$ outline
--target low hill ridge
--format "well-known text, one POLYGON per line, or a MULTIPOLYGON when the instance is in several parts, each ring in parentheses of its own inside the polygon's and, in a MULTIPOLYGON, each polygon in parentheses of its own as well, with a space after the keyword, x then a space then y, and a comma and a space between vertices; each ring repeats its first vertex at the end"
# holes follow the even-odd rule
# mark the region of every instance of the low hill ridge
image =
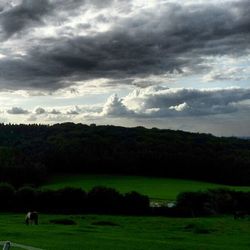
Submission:
POLYGON ((39 183, 44 181, 47 175, 65 173, 118 174, 167 177, 192 179, 209 181, 227 184, 250 185, 250 141, 237 138, 216 137, 212 135, 153 128, 149 129, 141 127, 129 128, 113 126, 102 126, 64 123, 50 126, 46 125, 8 125, 0 124, 0 181, 9 181, 17 185, 31 182, 39 183))

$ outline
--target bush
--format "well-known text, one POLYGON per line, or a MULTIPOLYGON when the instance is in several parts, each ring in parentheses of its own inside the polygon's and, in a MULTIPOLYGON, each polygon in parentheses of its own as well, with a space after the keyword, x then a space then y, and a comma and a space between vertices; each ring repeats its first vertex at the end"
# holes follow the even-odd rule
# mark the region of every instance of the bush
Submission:
POLYGON ((178 214, 184 216, 200 216, 218 214, 232 214, 236 211, 243 211, 250 212, 250 192, 240 192, 227 189, 213 189, 215 190, 210 190, 202 192, 184 192, 178 195, 177 199, 176 208, 178 214))
POLYGON ((191 217, 199 216, 208 215, 213 213, 213 207, 212 198, 209 192, 182 192, 184 193, 180 193, 177 197, 176 207, 183 216, 193 216, 191 217))
POLYGON ((88 194, 88 206, 91 211, 93 211, 101 213, 116 213, 121 211, 123 197, 119 192, 112 188, 108 188, 100 186, 101 187, 94 187, 88 194))
POLYGON ((13 200, 14 199, 15 191, 14 187, 11 185, 7 183, 0 183, 0 200, 2 201, 1 204, 0 209, 2 210, 11 209, 13 200))
POLYGON ((95 187, 88 193, 79 188, 72 188, 68 187, 54 191, 52 190, 41 190, 28 186, 21 187, 15 192, 14 187, 3 182, 0 186, 0 199, 3 201, 0 209, 8 211, 11 209, 17 212, 21 212, 36 211, 50 213, 61 213, 65 214, 86 213, 123 214, 121 213, 140 214, 149 213, 149 198, 136 192, 128 193, 124 195, 121 194, 113 188, 99 187, 95 187))
POLYGON ((83 212, 86 208, 86 192, 83 190, 79 188, 74 188, 68 187, 55 191, 55 199, 58 210, 64 213, 70 213, 83 212))
POLYGON ((124 196, 124 207, 126 212, 139 214, 148 212, 149 208, 149 204, 150 204, 148 196, 142 195, 134 191, 131 192, 127 193, 124 196))
POLYGON ((49 213, 55 213, 59 210, 56 208, 58 208, 56 192, 57 191, 51 190, 44 189, 46 190, 41 190, 37 192, 37 210, 49 213))
POLYGON ((28 186, 24 186, 24 187, 19 188, 16 193, 16 207, 22 211, 31 211, 36 210, 37 202, 37 190, 34 188, 28 186))

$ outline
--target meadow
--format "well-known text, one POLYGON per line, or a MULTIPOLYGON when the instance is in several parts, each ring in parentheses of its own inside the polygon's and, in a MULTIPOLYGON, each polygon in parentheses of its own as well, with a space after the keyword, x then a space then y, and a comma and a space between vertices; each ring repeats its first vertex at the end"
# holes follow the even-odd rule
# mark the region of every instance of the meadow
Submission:
POLYGON ((228 188, 239 191, 250 191, 250 187, 234 186, 230 186, 198 181, 187 180, 177 179, 157 178, 153 177, 129 176, 122 176, 100 175, 71 175, 69 176, 62 175, 51 178, 47 184, 43 186, 45 188, 54 189, 54 190, 65 187, 73 187, 82 188, 87 191, 88 191, 95 186, 101 186, 110 187, 114 188, 122 193, 129 192, 133 190, 145 195, 149 196, 151 200, 162 200, 171 201, 175 200, 177 196, 180 192, 191 191, 203 191, 208 189, 221 188, 228 188))
MULTIPOLYGON (((81 250, 85 249, 92 250, 108 250, 112 249, 121 250, 181 250, 219 250, 217 249, 226 250, 246 250, 250 249, 250 239, 249 235, 250 229, 250 219, 239 220, 235 220, 231 217, 189 218, 144 217, 128 216, 80 215, 50 215, 40 214, 40 225, 26 226, 23 222, 24 218, 24 214, 0 214, 0 241, 9 240, 16 243, 43 249, 52 250, 56 249, 61 250, 81 250), (71 225, 54 224, 50 221, 70 219, 77 224, 71 225)), ((14 250, 20 248, 11 248, 14 250)))

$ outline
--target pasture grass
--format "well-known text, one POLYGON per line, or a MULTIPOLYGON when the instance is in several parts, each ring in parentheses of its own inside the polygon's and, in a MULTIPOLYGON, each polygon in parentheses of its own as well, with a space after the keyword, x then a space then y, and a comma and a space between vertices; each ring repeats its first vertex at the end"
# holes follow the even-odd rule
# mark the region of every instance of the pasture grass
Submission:
POLYGON ((235 220, 231 217, 189 218, 146 217, 126 216, 86 215, 49 215, 41 214, 39 225, 26 226, 24 223, 24 214, 0 214, 0 241, 7 240, 20 244, 28 245, 39 248, 50 250, 58 249, 59 250, 108 250, 112 249, 119 250, 201 250, 246 250, 250 249, 250 239, 249 235, 250 229, 250 219, 239 220, 235 220), (74 225, 66 225, 50 223, 51 220, 65 220, 69 219, 77 223, 74 225))
POLYGON ((212 183, 197 181, 177 179, 158 178, 152 177, 128 176, 95 175, 75 175, 65 176, 61 175, 52 177, 47 184, 42 187, 56 190, 65 187, 76 187, 81 188, 88 191, 95 186, 104 186, 114 188, 122 193, 133 191, 131 190, 136 191, 142 194, 148 195, 152 200, 165 200, 170 201, 175 200, 177 196, 180 192, 189 191, 201 191, 209 189, 218 188, 228 188, 236 190, 246 191, 250 191, 250 187, 241 187, 229 186, 212 183))

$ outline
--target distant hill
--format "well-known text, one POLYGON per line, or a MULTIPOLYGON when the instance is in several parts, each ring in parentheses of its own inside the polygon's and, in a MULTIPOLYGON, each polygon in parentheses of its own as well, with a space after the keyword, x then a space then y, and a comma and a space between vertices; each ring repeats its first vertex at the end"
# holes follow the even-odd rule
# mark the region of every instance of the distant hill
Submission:
POLYGON ((250 140, 244 140, 237 138, 221 138, 206 134, 191 133, 181 131, 163 130, 155 128, 149 129, 141 127, 129 128, 113 126, 99 126, 67 123, 50 126, 42 125, 8 125, 0 124, 0 181, 8 181, 18 185, 25 183, 42 183, 48 175, 64 173, 118 174, 169 177, 202 180, 227 184, 250 185, 250 140))

